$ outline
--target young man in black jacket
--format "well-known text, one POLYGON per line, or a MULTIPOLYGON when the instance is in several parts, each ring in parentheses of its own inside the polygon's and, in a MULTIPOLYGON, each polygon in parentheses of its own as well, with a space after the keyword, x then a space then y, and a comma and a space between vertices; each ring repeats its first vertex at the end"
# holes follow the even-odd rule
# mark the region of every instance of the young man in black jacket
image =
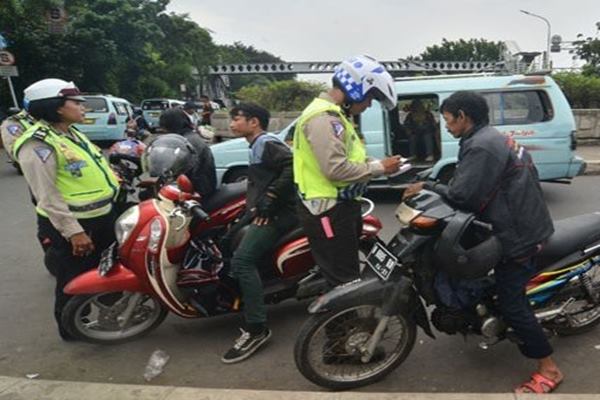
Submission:
POLYGON ((491 223, 495 233, 502 243, 503 251, 503 260, 495 269, 499 305, 506 323, 512 328, 520 341, 519 348, 524 356, 538 360, 538 373, 532 374, 532 380, 520 386, 517 392, 551 392, 563 379, 563 374, 550 356, 553 351, 527 299, 525 288, 528 281, 537 271, 534 257, 554 231, 553 224, 544 200, 536 169, 528 152, 511 138, 503 135, 489 124, 487 103, 483 97, 473 92, 463 91, 455 93, 443 102, 441 108, 448 131, 456 138, 460 138, 458 162, 452 181, 447 186, 436 183, 417 183, 406 189, 405 198, 417 193, 423 188, 432 190, 442 195, 457 207, 476 213, 484 221, 491 223))
POLYGON ((237 137, 245 137, 249 144, 249 157, 247 203, 247 211, 245 215, 234 229, 239 231, 240 225, 250 225, 242 240, 235 250, 231 262, 232 272, 238 280, 242 293, 244 324, 241 336, 235 341, 234 346, 222 356, 223 363, 233 363, 241 361, 249 357, 270 338, 271 332, 267 325, 266 310, 264 302, 264 294, 257 263, 281 236, 297 224, 295 213, 295 195, 293 179, 292 154, 287 145, 274 136, 266 134, 270 116, 268 110, 250 103, 237 105, 230 112, 231 119, 230 128, 237 137))

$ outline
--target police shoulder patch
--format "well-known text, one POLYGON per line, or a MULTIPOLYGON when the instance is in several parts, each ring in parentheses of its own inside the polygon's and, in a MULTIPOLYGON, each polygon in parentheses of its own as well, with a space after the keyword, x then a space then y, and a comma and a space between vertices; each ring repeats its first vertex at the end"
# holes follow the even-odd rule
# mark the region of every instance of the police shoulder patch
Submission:
POLYGON ((16 136, 20 135, 23 131, 23 129, 21 125, 19 124, 10 124, 12 125, 8 125, 6 129, 11 136, 16 136))
POLYGON ((334 135, 338 138, 340 138, 344 132, 344 127, 342 123, 338 121, 331 121, 331 123, 333 130, 334 135))
POLYGON ((48 160, 49 156, 52 154, 52 150, 44 146, 39 146, 34 148, 34 151, 40 160, 44 163, 48 160))

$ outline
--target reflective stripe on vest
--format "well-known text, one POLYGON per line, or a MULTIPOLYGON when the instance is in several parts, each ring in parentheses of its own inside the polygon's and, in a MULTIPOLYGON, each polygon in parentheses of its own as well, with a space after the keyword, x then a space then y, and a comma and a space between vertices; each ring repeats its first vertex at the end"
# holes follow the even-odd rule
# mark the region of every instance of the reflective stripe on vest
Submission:
POLYGON ((12 118, 22 126, 24 132, 28 129, 35 124, 35 120, 24 110, 23 110, 13 116, 12 118))
POLYGON ((366 151, 364 145, 360 140, 353 125, 345 116, 340 107, 324 99, 316 98, 311 103, 303 112, 299 119, 294 132, 294 154, 293 161, 295 182, 302 197, 307 200, 317 198, 333 198, 350 199, 358 197, 364 192, 366 184, 351 184, 347 182, 331 181, 324 176, 304 132, 307 122, 316 115, 330 112, 336 114, 342 122, 345 131, 344 140, 348 162, 361 163, 366 162, 366 151))
MULTIPOLYGON (((112 208, 112 202, 116 194, 118 186, 118 181, 101 152, 85 136, 71 127, 70 131, 79 141, 78 144, 64 135, 59 134, 44 122, 38 122, 29 128, 14 144, 13 153, 16 158, 21 147, 29 140, 33 138, 41 140, 54 149, 57 164, 56 179, 56 187, 61 194, 73 215, 76 219, 88 219, 108 214, 112 208)), ((46 212, 37 206, 36 211, 43 216, 47 216, 46 212)))

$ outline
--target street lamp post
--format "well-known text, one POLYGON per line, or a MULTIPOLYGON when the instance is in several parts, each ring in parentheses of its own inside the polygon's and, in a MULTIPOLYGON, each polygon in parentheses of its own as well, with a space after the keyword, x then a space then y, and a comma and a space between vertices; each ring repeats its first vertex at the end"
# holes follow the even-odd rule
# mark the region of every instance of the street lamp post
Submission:
POLYGON ((550 55, 551 33, 551 25, 549 21, 545 18, 539 15, 529 12, 525 10, 520 10, 520 12, 533 17, 538 18, 544 21, 547 25, 547 47, 544 59, 544 68, 549 68, 550 66, 549 59, 550 55))

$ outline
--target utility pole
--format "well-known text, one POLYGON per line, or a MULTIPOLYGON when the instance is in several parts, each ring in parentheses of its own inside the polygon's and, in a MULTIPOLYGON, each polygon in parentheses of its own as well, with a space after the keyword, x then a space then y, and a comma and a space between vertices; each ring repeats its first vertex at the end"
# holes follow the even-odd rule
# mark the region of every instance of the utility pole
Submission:
POLYGON ((551 69, 550 60, 550 56, 551 34, 551 25, 548 19, 539 15, 530 12, 525 10, 520 10, 520 12, 532 17, 541 19, 542 20, 547 24, 547 48, 545 54, 543 64, 544 62, 544 68, 549 69, 551 69))

